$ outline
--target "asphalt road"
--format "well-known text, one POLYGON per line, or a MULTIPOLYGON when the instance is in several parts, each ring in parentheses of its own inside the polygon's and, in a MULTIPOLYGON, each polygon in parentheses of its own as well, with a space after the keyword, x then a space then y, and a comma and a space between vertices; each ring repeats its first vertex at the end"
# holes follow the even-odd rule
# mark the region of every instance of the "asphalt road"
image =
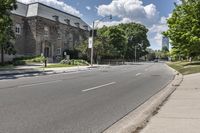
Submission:
POLYGON ((51 75, 25 78, 11 79, 0 80, 0 133, 100 133, 131 111, 147 100, 153 95, 163 88, 169 81, 173 79, 173 74, 163 63, 141 63, 136 65, 128 65, 118 66, 102 67, 89 71, 55 75, 51 75))

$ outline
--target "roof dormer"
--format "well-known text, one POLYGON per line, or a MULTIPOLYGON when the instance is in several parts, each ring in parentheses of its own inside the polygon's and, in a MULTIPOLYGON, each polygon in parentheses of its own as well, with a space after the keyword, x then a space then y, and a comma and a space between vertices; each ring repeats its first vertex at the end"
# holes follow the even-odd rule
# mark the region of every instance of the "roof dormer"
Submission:
POLYGON ((59 16, 55 15, 53 16, 52 17, 56 20, 54 21, 59 21, 59 16))
POLYGON ((80 28, 80 23, 77 22, 77 23, 74 24, 79 28, 80 28))
POLYGON ((64 20, 68 26, 69 24, 70 26, 70 19, 64 19, 64 20))
POLYGON ((85 25, 83 26, 85 30, 88 30, 88 25, 85 25))

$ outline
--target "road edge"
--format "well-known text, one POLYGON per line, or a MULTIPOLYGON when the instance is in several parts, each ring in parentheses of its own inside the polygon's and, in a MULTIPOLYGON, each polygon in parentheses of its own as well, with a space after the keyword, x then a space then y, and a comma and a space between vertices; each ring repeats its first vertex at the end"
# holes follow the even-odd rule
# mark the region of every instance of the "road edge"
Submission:
POLYGON ((148 121, 154 114, 158 109, 160 105, 165 102, 168 97, 172 94, 181 83, 183 80, 183 75, 178 72, 172 68, 165 64, 173 73, 175 75, 174 79, 167 83, 158 93, 154 95, 148 100, 144 103, 138 107, 138 108, 131 112, 120 120, 115 123, 104 131, 103 133, 133 133, 145 126, 145 125, 148 121))

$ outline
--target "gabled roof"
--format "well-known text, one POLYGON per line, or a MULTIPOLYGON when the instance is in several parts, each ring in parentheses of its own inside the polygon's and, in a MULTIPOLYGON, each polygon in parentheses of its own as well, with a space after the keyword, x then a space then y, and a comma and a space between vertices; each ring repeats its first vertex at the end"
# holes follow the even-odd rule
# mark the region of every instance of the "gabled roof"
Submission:
POLYGON ((57 16, 59 22, 67 25, 66 20, 69 20, 71 26, 77 27, 77 23, 79 23, 80 27, 80 28, 85 30, 85 26, 89 26, 87 27, 90 28, 89 25, 84 22, 81 18, 68 13, 62 11, 46 5, 38 2, 29 4, 26 4, 18 2, 17 3, 18 8, 17 9, 12 11, 13 14, 19 15, 25 17, 30 17, 39 16, 53 21, 57 21, 55 20, 55 16, 57 16))

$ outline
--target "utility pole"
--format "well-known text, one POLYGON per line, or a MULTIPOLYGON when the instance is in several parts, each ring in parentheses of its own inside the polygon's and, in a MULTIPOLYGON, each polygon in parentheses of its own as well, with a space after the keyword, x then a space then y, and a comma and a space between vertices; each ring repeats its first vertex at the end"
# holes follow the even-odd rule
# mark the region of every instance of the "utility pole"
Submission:
POLYGON ((92 32, 92 40, 91 53, 91 58, 90 60, 91 64, 91 68, 93 65, 93 49, 94 45, 93 47, 94 43, 94 27, 95 21, 93 21, 92 32))

